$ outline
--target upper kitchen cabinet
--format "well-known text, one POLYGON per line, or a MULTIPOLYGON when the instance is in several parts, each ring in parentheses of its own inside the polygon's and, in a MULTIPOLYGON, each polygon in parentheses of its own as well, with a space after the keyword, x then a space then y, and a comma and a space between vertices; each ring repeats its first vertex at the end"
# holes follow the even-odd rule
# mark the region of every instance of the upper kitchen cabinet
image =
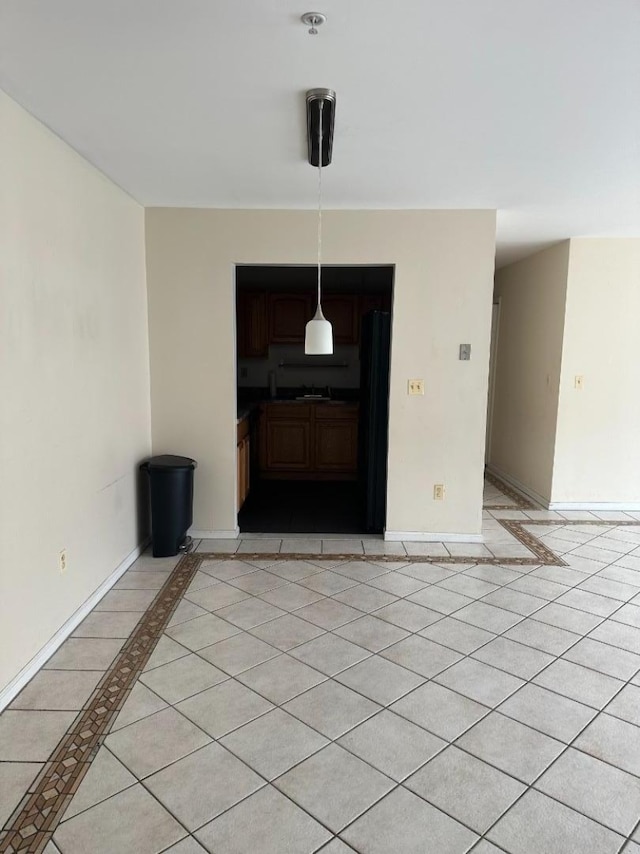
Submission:
POLYGON ((358 296, 343 294, 325 294, 322 300, 322 307, 325 317, 332 323, 335 344, 358 344, 359 328, 358 296))
POLYGON ((304 293, 270 293, 268 297, 269 307, 269 336, 271 344, 300 344, 304 342, 305 327, 307 322, 311 319, 313 312, 313 301, 310 294, 304 293))
POLYGON ((269 334, 268 330, 267 297, 265 291, 239 291, 237 299, 237 337, 238 357, 243 358, 264 358, 268 357, 269 334))

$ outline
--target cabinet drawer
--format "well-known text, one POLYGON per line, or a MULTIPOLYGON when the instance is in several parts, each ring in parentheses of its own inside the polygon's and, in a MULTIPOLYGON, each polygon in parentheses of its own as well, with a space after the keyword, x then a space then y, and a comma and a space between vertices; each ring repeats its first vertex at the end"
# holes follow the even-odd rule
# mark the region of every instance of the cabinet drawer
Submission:
POLYGON ((359 408, 357 404, 324 404, 326 405, 318 404, 315 411, 315 417, 317 421, 332 420, 357 420, 359 408))
POLYGON ((287 403, 279 403, 277 404, 269 404, 265 405, 265 413, 267 420, 271 421, 277 419, 309 421, 311 414, 309 404, 287 403))

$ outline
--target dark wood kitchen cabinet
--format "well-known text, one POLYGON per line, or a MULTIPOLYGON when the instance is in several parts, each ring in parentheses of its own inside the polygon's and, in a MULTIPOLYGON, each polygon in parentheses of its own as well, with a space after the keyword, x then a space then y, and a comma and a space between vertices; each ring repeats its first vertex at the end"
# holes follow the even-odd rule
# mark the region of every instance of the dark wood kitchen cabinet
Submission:
POLYGON ((358 412, 357 407, 327 407, 317 406, 315 414, 314 445, 314 451, 315 471, 320 472, 350 472, 355 474, 358 464, 358 412))
MULTIPOLYGON (((303 343, 306 323, 314 316, 316 305, 316 295, 309 293, 298 294, 269 294, 270 343, 275 344, 303 343)), ((322 301, 323 313, 333 326, 335 344, 354 344, 358 343, 359 320, 358 298, 352 295, 334 294, 324 294, 322 301)))
POLYGON ((334 344, 345 344, 350 345, 358 343, 359 331, 359 319, 358 300, 357 296, 342 294, 326 294, 321 301, 324 315, 333 325, 334 344))
POLYGON ((238 357, 243 358, 266 358, 268 354, 269 338, 267 304, 267 294, 263 291, 239 291, 237 302, 237 341, 238 357))
POLYGON ((311 466, 310 422, 302 419, 290 420, 266 420, 266 468, 270 471, 309 471, 311 466))
POLYGON ((248 417, 241 420, 237 427, 237 471, 238 511, 241 509, 248 495, 250 486, 251 451, 250 436, 250 421, 248 417))
POLYGON ((310 320, 314 310, 311 295, 307 293, 294 293, 284 294, 270 293, 268 297, 269 309, 269 339, 271 344, 296 344, 303 343, 306 323, 310 320))
MULTIPOLYGON (((316 294, 310 290, 286 293, 282 292, 275 293, 257 290, 239 291, 237 305, 237 329, 238 357, 243 358, 267 358, 269 344, 304 344, 305 325, 314 315, 316 307, 316 294)), ((335 345, 359 345, 361 318, 371 310, 390 311, 390 294, 361 294, 333 293, 323 292, 323 312, 333 327, 335 345)))
POLYGON ((271 478, 321 480, 352 480, 356 478, 357 464, 358 404, 335 404, 275 403, 263 405, 260 424, 260 471, 262 477, 271 478))

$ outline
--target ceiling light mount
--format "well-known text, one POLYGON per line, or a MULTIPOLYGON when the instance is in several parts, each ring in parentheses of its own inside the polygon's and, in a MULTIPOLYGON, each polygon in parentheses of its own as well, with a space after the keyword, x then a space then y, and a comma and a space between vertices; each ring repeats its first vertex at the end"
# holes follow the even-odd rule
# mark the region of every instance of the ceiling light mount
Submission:
POLYGON ((323 13, 315 12, 307 12, 302 15, 301 18, 302 23, 309 28, 308 32, 312 35, 318 35, 318 30, 317 28, 326 22, 326 17, 323 13))
POLYGON ((335 105, 335 91, 327 89, 314 89, 308 91, 306 96, 307 104, 309 147, 309 162, 314 163, 313 155, 312 134, 317 133, 315 152, 317 157, 315 164, 318 168, 318 209, 317 232, 317 306, 315 315, 305 326, 305 355, 333 355, 333 335, 332 324, 324 317, 321 306, 322 204, 322 168, 325 163, 325 152, 329 154, 326 162, 330 162, 331 147, 329 138, 329 149, 325 148, 325 109, 328 114, 327 130, 333 134, 333 117, 335 105))
POLYGON ((328 166, 332 159, 336 98, 336 94, 334 90, 326 88, 314 88, 306 92, 307 124, 308 158, 309 163, 317 168, 320 164, 320 128, 322 131, 322 167, 328 166))

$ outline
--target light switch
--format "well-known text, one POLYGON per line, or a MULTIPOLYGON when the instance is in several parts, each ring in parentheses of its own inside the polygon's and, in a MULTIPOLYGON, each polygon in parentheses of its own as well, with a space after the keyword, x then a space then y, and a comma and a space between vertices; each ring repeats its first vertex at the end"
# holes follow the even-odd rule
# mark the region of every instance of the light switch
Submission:
POLYGON ((424 380, 420 379, 409 379, 408 382, 408 395, 424 395, 424 380))
POLYGON ((577 390, 582 390, 584 387, 584 376, 582 375, 576 375, 575 378, 574 383, 576 391, 577 390))
POLYGON ((461 344, 459 348, 459 360, 470 360, 471 350, 471 344, 461 344))

